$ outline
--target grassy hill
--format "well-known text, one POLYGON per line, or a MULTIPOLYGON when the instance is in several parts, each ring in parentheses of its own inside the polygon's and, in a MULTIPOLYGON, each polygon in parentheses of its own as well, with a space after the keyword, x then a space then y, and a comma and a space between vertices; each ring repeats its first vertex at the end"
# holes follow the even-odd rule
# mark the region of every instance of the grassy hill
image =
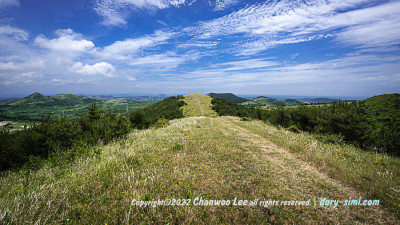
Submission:
POLYGON ((248 99, 240 97, 237 96, 231 93, 209 93, 208 96, 215 97, 223 98, 228 100, 229 101, 233 103, 240 103, 248 101, 248 99))
POLYGON ((376 96, 360 101, 365 104, 365 108, 367 113, 370 118, 374 118, 375 122, 379 123, 390 122, 400 122, 400 94, 386 94, 382 95, 376 96))
POLYGON ((366 118, 366 123, 370 131, 368 137, 371 139, 375 139, 376 145, 382 148, 386 149, 391 152, 399 152, 400 150, 400 94, 386 94, 377 96, 360 101, 361 107, 365 110, 366 118))
POLYGON ((173 114, 182 113, 190 118, 173 119, 166 127, 131 132, 127 137, 116 140, 107 145, 85 146, 51 155, 49 159, 40 161, 34 170, 26 169, 2 173, 0 177, 0 224, 38 223, 73 224, 171 224, 179 223, 198 224, 276 224, 337 223, 396 224, 400 223, 400 194, 398 186, 400 182, 400 158, 366 152, 350 145, 320 142, 314 135, 302 132, 296 133, 276 128, 261 121, 242 121, 236 117, 197 117, 201 115, 214 115, 210 110, 210 97, 196 94, 184 96, 185 106, 179 103, 183 97, 171 98, 146 108, 145 113, 152 109, 158 116, 165 109, 173 114), (380 199, 380 206, 320 206, 323 199, 345 200, 354 199, 380 199), (133 204, 142 201, 161 200, 180 199, 188 206, 173 206, 141 207, 133 204), (201 201, 213 200, 230 200, 229 206, 217 206, 197 205, 201 201), (295 206, 286 201, 310 201, 308 206, 295 206), (248 200, 247 204, 257 199, 256 205, 239 206, 239 200, 248 200), (280 201, 277 205, 264 206, 265 200, 280 201))

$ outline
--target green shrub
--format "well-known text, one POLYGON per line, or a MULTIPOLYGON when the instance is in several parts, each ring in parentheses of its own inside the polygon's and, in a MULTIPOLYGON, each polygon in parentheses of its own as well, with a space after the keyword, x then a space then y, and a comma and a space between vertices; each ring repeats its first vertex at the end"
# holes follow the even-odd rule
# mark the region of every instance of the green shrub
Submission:
POLYGON ((299 128, 295 125, 293 125, 289 127, 288 126, 287 130, 295 133, 300 133, 300 132, 299 128))
POLYGON ((161 118, 152 126, 157 129, 157 128, 161 128, 165 127, 169 125, 169 120, 168 120, 164 118, 161 118))

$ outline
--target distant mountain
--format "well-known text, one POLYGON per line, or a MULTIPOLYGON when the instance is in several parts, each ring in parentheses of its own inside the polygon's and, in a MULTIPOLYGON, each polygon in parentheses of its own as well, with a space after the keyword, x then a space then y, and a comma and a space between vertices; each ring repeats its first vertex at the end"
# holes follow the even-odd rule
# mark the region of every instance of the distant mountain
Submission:
POLYGON ((37 92, 34 93, 26 97, 13 102, 9 103, 9 105, 14 106, 24 105, 29 104, 36 104, 46 102, 50 100, 50 98, 41 94, 37 92))
POLYGON ((16 107, 19 106, 28 106, 26 105, 35 106, 72 106, 78 104, 88 104, 92 103, 97 102, 97 100, 80 96, 76 95, 68 94, 62 94, 50 96, 45 96, 41 94, 36 92, 26 97, 13 102, 8 104, 8 105, 16 107))
POLYGON ((241 103, 249 101, 249 100, 245 98, 239 97, 231 93, 209 93, 208 95, 212 97, 217 97, 226 99, 231 102, 234 103, 241 103))
POLYGON ((277 99, 261 96, 254 98, 246 102, 241 103, 241 105, 257 107, 268 107, 284 105, 289 106, 293 106, 302 104, 303 102, 293 99, 277 100, 277 99))

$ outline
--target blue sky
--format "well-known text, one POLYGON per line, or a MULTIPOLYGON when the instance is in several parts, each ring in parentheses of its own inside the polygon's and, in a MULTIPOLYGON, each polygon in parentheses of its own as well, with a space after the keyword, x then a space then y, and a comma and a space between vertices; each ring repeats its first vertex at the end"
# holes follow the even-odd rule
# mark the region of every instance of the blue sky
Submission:
POLYGON ((286 0, 252 1, 230 0, 33 0, 0 0, 0 96, 22 96, 37 92, 45 94, 70 93, 77 94, 160 94, 231 92, 237 94, 272 95, 333 96, 371 96, 380 94, 400 92, 400 0, 286 0))

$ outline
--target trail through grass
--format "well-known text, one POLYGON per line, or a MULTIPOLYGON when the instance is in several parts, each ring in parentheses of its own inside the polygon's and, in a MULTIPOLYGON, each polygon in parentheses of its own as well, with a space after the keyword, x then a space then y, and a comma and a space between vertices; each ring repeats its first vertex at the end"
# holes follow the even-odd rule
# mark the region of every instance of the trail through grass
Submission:
POLYGON ((211 108, 211 97, 206 95, 198 94, 190 94, 183 97, 185 97, 184 101, 188 104, 183 107, 183 113, 185 117, 205 116, 209 117, 213 117, 217 116, 217 113, 213 110, 211 108))
MULTIPOLYGON (((193 117, 172 121, 168 127, 135 132, 129 135, 126 140, 118 141, 109 145, 89 150, 90 153, 69 162, 53 162, 36 171, 26 172, 10 172, 0 177, 0 219, 6 224, 10 223, 99 224, 158 224, 162 223, 203 224, 252 224, 287 223, 291 224, 320 223, 362 223, 375 224, 379 223, 398 224, 398 218, 389 210, 381 206, 354 206, 322 207, 318 205, 322 198, 341 200, 369 196, 329 175, 301 157, 287 149, 274 145, 261 131, 280 133, 277 129, 258 121, 245 122, 233 117, 193 117), (197 197, 205 199, 230 200, 238 199, 249 200, 287 200, 312 201, 312 206, 192 206, 163 206, 142 208, 131 205, 132 199, 142 200, 175 199, 193 199, 197 197), (317 204, 314 209, 314 197, 317 204)), ((291 137, 283 133, 283 137, 291 137)))

